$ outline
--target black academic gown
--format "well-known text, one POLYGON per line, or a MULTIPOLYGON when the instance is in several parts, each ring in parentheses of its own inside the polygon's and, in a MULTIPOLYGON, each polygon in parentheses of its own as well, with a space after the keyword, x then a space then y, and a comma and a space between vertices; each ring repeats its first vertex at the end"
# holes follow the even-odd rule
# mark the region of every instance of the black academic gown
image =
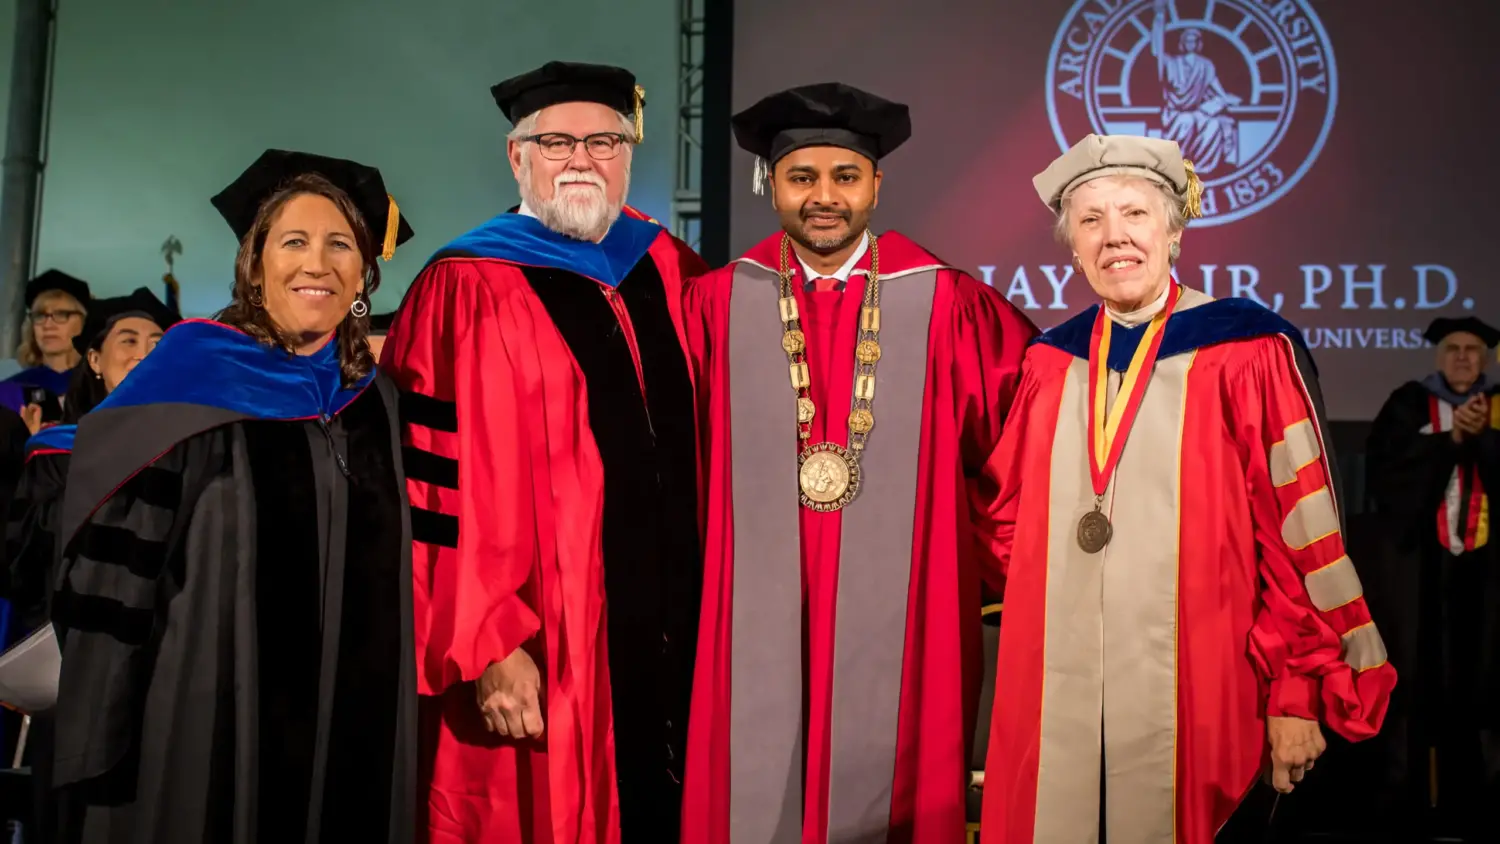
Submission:
MULTIPOLYGON (((59 425, 44 429, 27 443, 25 464, 9 506, 5 544, 7 563, 5 597, 11 602, 13 639, 17 641, 48 622, 57 558, 56 535, 75 425, 59 425)), ((49 844, 56 839, 52 825, 62 813, 57 802, 58 793, 51 787, 54 722, 52 710, 32 712, 24 763, 30 767, 35 801, 32 822, 28 825, 26 839, 29 844, 49 844)))
MULTIPOLYGON (((1491 512, 1488 541, 1481 547, 1456 554, 1444 545, 1437 518, 1455 469, 1467 474, 1476 468, 1492 511, 1500 489, 1500 431, 1492 427, 1459 445, 1447 431, 1433 431, 1432 393, 1415 381, 1393 392, 1372 426, 1367 449, 1367 491, 1376 508, 1360 562, 1371 609, 1385 637, 1391 662, 1402 674, 1383 733, 1388 780, 1417 805, 1432 801, 1430 761, 1437 755, 1437 803, 1455 809, 1463 826, 1482 822, 1471 810, 1490 801, 1487 824, 1500 825, 1500 657, 1500 535, 1500 523, 1491 512)), ((1459 522, 1466 522, 1476 497, 1461 496, 1459 522)))
POLYGON ((0 505, 9 502, 22 472, 26 444, 30 434, 19 414, 6 407, 0 407, 0 505))
POLYGON ((28 441, 24 465, 10 501, 6 528, 5 547, 7 570, 5 597, 11 602, 13 638, 20 639, 47 622, 56 561, 56 536, 75 425, 59 425, 44 429, 28 441))
POLYGON ((333 347, 296 359, 218 323, 191 320, 168 331, 158 347, 109 398, 79 424, 61 517, 62 563, 52 611, 64 652, 56 719, 54 782, 81 805, 65 820, 65 840, 141 844, 351 841, 405 843, 414 840, 416 737, 410 538, 394 389, 384 377, 368 378, 355 389, 341 389, 333 347))

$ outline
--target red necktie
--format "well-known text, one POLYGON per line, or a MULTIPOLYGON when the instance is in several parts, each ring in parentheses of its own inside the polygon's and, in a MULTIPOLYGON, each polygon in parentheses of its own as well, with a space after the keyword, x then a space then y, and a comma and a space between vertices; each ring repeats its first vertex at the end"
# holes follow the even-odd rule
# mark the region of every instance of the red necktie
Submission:
POLYGON ((814 279, 812 283, 813 290, 816 292, 823 292, 838 291, 840 283, 839 279, 831 277, 820 277, 814 279))

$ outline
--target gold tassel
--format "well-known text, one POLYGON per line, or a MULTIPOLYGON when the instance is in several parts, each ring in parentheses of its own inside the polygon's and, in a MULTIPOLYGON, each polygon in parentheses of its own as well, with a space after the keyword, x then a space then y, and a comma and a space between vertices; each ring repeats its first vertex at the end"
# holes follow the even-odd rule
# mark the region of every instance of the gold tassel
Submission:
POLYGON ((638 144, 643 142, 643 110, 645 103, 645 89, 640 85, 634 86, 634 121, 636 138, 635 141, 638 144))
POLYGON ((388 194, 389 203, 386 229, 383 244, 382 259, 389 262, 394 256, 399 228, 400 214, 396 201, 388 194))
POLYGON ((1184 159, 1183 164, 1187 176, 1186 199, 1186 211, 1189 219, 1202 218, 1202 202, 1203 186, 1201 181, 1197 176, 1193 164, 1190 160, 1184 159))

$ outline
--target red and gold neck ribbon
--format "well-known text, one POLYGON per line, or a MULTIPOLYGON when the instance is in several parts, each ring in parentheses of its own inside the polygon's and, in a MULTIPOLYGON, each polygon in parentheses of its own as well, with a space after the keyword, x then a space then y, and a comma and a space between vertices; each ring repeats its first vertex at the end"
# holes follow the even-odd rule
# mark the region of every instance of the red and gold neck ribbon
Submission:
POLYGON ((1175 282, 1169 282, 1170 288, 1165 306, 1150 322, 1123 376, 1119 392, 1106 420, 1108 363, 1113 321, 1108 316, 1105 305, 1101 304, 1092 332, 1089 357, 1089 424, 1088 441, 1092 485, 1096 495, 1103 495, 1118 462, 1156 362, 1165 324, 1178 301, 1180 288, 1175 282))

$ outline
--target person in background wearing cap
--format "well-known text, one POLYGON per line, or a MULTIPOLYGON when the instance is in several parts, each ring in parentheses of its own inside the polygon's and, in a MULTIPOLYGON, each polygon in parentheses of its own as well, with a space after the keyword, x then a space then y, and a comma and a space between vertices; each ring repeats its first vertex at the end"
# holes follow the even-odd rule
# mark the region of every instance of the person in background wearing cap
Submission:
POLYGON ((1034 326, 998 292, 940 260, 900 233, 869 229, 883 175, 879 163, 911 136, 908 107, 846 85, 826 82, 771 94, 732 119, 739 145, 758 156, 756 185, 769 175, 771 202, 782 228, 730 266, 691 282, 685 308, 700 400, 708 524, 704 601, 689 747, 684 844, 882 841, 889 835, 918 844, 961 841, 964 833, 969 740, 981 677, 980 581, 969 510, 989 494, 979 470, 1000 436, 1034 326))
MULTIPOLYGON (((62 423, 45 426, 26 444, 25 463, 14 497, 10 499, 5 546, 5 568, 0 594, 15 607, 14 641, 47 624, 55 577, 56 541, 60 510, 77 421, 114 389, 155 346, 165 330, 180 318, 144 287, 127 296, 93 300, 82 331, 72 341, 81 356, 65 399, 62 423)), ((27 745, 27 762, 33 769, 32 782, 37 795, 36 840, 53 841, 54 832, 44 827, 57 819, 51 784, 53 719, 51 712, 33 712, 27 745)))
POLYGON ((55 716, 54 781, 63 792, 65 836, 87 843, 350 840, 397 843, 415 839, 417 727, 409 533, 395 386, 377 373, 364 338, 370 297, 380 283, 378 260, 412 235, 377 170, 354 162, 270 149, 212 200, 239 240, 230 304, 215 319, 179 322, 101 403, 78 422, 58 531, 62 553, 52 613, 63 656, 55 716))
POLYGON ((1034 179, 1038 194, 1056 215, 1055 230, 1100 302, 1045 333, 1029 350, 1012 420, 993 459, 1001 492, 985 518, 1006 590, 980 835, 987 844, 1261 841, 1277 793, 1264 788, 1246 798, 1264 774, 1279 793, 1292 790, 1325 747, 1319 720, 1352 741, 1370 737, 1379 730, 1396 677, 1362 596, 1362 584, 1344 548, 1336 478, 1316 376, 1299 331, 1249 299, 1214 300, 1173 278, 1187 221, 1200 213, 1201 185, 1175 142, 1141 137, 1088 135, 1034 179))
POLYGON ((1500 828, 1500 584, 1500 543, 1490 534, 1496 524, 1489 492, 1500 492, 1500 395, 1483 371, 1490 352, 1500 341, 1500 331, 1475 317, 1435 319, 1424 336, 1437 350, 1437 371, 1395 389, 1372 424, 1366 452, 1367 493, 1375 505, 1380 542, 1371 542, 1377 564, 1370 573, 1372 600, 1386 615, 1393 659, 1411 679, 1396 698, 1388 746, 1399 797, 1386 805, 1401 804, 1403 818, 1388 828, 1410 834, 1423 806, 1436 806, 1442 824, 1476 842, 1500 828))
POLYGON ((81 417, 92 410, 154 349, 166 330, 181 319, 146 288, 142 287, 123 297, 94 301, 83 331, 72 339, 81 357, 70 380, 70 385, 65 397, 63 423, 75 425, 81 417))
POLYGON ((83 330, 72 339, 80 357, 67 392, 62 423, 43 427, 26 445, 26 468, 11 504, 9 518, 12 528, 6 536, 6 559, 9 575, 2 595, 16 606, 18 630, 24 635, 45 623, 50 592, 57 514, 78 420, 101 402, 158 343, 164 331, 180 319, 144 287, 127 296, 93 301, 83 330))
MULTIPOLYGON (((25 368, 4 381, 45 390, 48 396, 26 396, 26 407, 20 411, 34 434, 39 429, 44 417, 42 403, 54 405, 53 412, 59 411, 57 400, 67 392, 72 371, 80 358, 72 341, 82 330, 91 300, 88 283, 54 269, 43 273, 28 283, 25 293, 27 324, 23 329, 23 340, 16 353, 17 360, 25 368)), ((58 418, 52 414, 49 422, 58 418)))
POLYGON ((693 391, 679 333, 682 280, 705 269, 697 256, 664 229, 626 206, 633 149, 641 140, 643 95, 631 72, 613 67, 555 62, 492 87, 494 101, 513 124, 507 150, 523 201, 516 212, 501 214, 439 250, 413 283, 389 330, 381 362, 403 389, 419 612, 419 685, 433 741, 427 840, 446 842, 672 842, 677 838, 687 709, 700 582, 693 391))

